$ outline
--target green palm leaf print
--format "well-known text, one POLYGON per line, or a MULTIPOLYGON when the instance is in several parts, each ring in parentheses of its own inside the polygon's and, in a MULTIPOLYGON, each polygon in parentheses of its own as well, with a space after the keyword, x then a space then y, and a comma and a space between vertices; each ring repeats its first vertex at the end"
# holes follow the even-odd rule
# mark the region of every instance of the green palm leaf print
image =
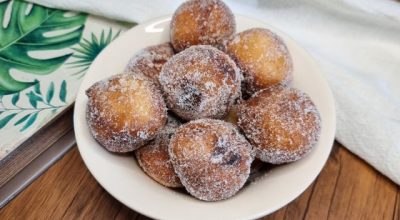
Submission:
POLYGON ((40 51, 46 51, 66 49, 80 42, 86 19, 86 14, 74 14, 59 10, 55 10, 32 4, 23 1, 16 0, 10 1, 0 2, 0 95, 13 94, 25 89, 37 83, 37 81, 22 81, 13 77, 10 72, 13 68, 28 74, 43 75, 49 74, 53 72, 58 68, 71 56, 73 52, 66 52, 63 54, 44 59, 34 57, 31 52, 40 51))
POLYGON ((91 34, 91 38, 87 39, 84 38, 80 44, 77 47, 71 48, 77 52, 72 56, 78 60, 67 64, 74 68, 80 68, 80 70, 72 75, 77 75, 82 78, 86 72, 89 68, 92 63, 101 51, 111 43, 115 39, 121 34, 121 30, 114 34, 112 29, 110 28, 107 35, 103 29, 99 38, 93 33, 91 34))

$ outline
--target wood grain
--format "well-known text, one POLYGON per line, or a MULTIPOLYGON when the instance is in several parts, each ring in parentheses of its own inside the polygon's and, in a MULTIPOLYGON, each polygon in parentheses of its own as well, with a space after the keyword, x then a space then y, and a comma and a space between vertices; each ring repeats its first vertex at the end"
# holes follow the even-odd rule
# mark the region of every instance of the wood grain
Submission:
MULTIPOLYGON (((400 204, 400 188, 357 157, 352 154, 336 142, 334 148, 327 163, 316 181, 299 197, 291 203, 272 214, 261 219, 264 220, 327 219, 360 219, 399 220, 400 204)), ((128 219, 136 219, 143 220, 148 218, 137 213, 123 205, 108 194, 95 180, 88 171, 75 147, 57 163, 0 211, 0 219, 128 219)))
POLYGON ((394 216, 394 220, 399 220, 400 218, 400 186, 397 194, 396 205, 394 216))
POLYGON ((0 187, 1 187, 31 162, 39 155, 45 151, 64 135, 69 131, 73 129, 72 116, 73 111, 72 106, 70 108, 66 109, 64 113, 60 113, 59 116, 51 120, 47 125, 42 128, 36 133, 8 155, 0 161, 0 187))

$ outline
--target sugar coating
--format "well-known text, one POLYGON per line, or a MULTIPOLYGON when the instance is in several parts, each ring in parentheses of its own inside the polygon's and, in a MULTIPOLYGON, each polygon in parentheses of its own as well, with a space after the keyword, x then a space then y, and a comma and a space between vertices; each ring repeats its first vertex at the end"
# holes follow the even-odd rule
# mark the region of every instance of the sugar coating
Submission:
POLYGON ((158 79, 161 69, 165 62, 174 55, 173 49, 170 43, 165 43, 157 45, 148 47, 141 50, 135 54, 130 60, 126 67, 125 72, 129 72, 138 70, 158 84, 158 79))
POLYGON ((319 113, 313 102, 306 94, 295 88, 286 88, 282 86, 275 86, 256 93, 248 100, 241 103, 238 107, 238 114, 239 118, 238 123, 239 127, 243 130, 245 135, 255 148, 256 157, 265 162, 275 164, 279 164, 291 162, 298 160, 305 156, 317 143, 320 135, 321 125, 321 121, 319 113))
POLYGON ((150 143, 136 150, 135 153, 137 159, 140 166, 145 172, 147 174, 156 181, 161 184, 168 187, 182 187, 182 185, 177 175, 176 175, 170 159, 168 151, 168 147, 170 140, 171 136, 175 133, 175 131, 181 124, 179 121, 171 116, 168 116, 168 121, 166 125, 157 135, 150 143))
POLYGON ((139 72, 125 73, 119 74, 95 83, 86 92, 88 98, 86 116, 89 127, 93 137, 104 147, 111 152, 120 152, 120 153, 132 151, 138 148, 155 137, 160 129, 165 125, 167 118, 167 113, 166 106, 160 91, 156 85, 150 79, 139 72))
POLYGON ((236 30, 236 22, 233 14, 226 4, 219 0, 191 0, 183 3, 175 12, 172 18, 170 26, 171 30, 170 32, 171 42, 176 51, 181 51, 193 45, 212 45, 218 47, 222 45, 224 41, 234 34, 236 30))
POLYGON ((234 125, 220 120, 210 119, 198 119, 200 120, 191 121, 178 128, 176 132, 172 137, 169 147, 169 152, 175 171, 179 177, 183 185, 190 194, 201 200, 210 201, 214 201, 226 199, 234 195, 242 188, 249 176, 251 163, 254 159, 252 147, 245 138, 237 129, 234 125))
POLYGON ((240 87, 242 76, 234 61, 221 51, 211 46, 200 45, 193 46, 179 53, 171 58, 163 67, 159 77, 159 81, 165 94, 166 102, 168 106, 172 111, 185 120, 189 120, 203 118, 223 118, 227 113, 234 102, 240 95, 240 87))
POLYGON ((281 38, 270 30, 261 28, 253 28, 237 34, 227 42, 224 49, 236 62, 244 76, 243 84, 242 88, 245 95, 250 95, 258 91, 273 85, 281 84, 282 85, 288 85, 292 79, 293 63, 289 51, 281 38))

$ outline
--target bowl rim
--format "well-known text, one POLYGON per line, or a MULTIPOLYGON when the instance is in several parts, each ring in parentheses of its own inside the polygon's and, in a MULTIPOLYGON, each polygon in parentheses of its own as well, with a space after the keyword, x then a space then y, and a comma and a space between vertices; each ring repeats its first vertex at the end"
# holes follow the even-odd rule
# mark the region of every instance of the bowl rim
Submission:
MULTIPOLYGON (((283 205, 277 205, 274 207, 256 213, 245 215, 250 219, 258 218, 272 213, 291 202, 304 192, 314 181, 321 172, 328 159, 333 146, 336 128, 336 113, 333 95, 326 78, 322 75, 322 70, 313 57, 307 50, 299 45, 299 43, 283 32, 279 29, 261 20, 237 13, 234 13, 236 21, 239 19, 245 19, 264 24, 263 28, 271 28, 274 33, 278 32, 279 37, 283 35, 285 39, 288 39, 296 44, 308 57, 313 63, 325 85, 327 91, 331 113, 331 124, 330 130, 333 130, 329 138, 330 141, 329 152, 324 160, 323 165, 318 168, 318 172, 316 172, 310 177, 308 182, 297 191, 294 196, 283 205)), ((74 124, 74 130, 78 149, 84 163, 91 174, 102 187, 104 189, 117 200, 136 212, 155 219, 159 219, 160 217, 150 211, 133 207, 118 194, 115 193, 108 188, 96 173, 95 169, 91 165, 82 151, 81 141, 79 135, 80 126, 76 126, 79 122, 78 111, 83 107, 76 105, 74 107, 74 114, 73 118, 74 124)), ((128 34, 133 29, 144 27, 154 23, 160 23, 170 21, 172 14, 151 19, 141 23, 127 30, 126 32, 122 33, 120 37, 128 34)), ((75 102, 81 98, 82 90, 85 91, 83 83, 79 87, 75 102)), ((94 65, 91 65, 82 81, 83 82, 89 76, 92 71, 94 65)), ((96 58, 93 63, 101 57, 103 53, 108 52, 106 47, 96 58)))

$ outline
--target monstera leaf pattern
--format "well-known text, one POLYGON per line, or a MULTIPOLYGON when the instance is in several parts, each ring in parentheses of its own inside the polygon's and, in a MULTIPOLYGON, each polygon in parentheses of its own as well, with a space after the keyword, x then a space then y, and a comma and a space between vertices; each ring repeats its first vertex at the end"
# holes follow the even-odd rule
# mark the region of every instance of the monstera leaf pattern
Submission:
POLYGON ((83 32, 87 16, 81 13, 73 13, 60 10, 51 9, 37 5, 18 0, 11 0, 7 1, 0 1, 0 130, 4 128, 8 125, 13 125, 13 127, 18 127, 20 132, 27 130, 37 119, 41 112, 50 112, 53 114, 67 105, 66 101, 67 95, 67 81, 65 80, 55 82, 51 81, 43 89, 41 81, 45 75, 48 75, 54 72, 64 64, 74 53, 72 47, 80 42, 83 32), (17 71, 21 77, 16 78, 13 72, 17 71), (9 100, 6 104, 3 100, 9 100), (37 55, 38 51, 41 55, 37 55))
POLYGON ((122 32, 133 25, 91 16, 84 14, 52 9, 26 2, 22 0, 0 0, 0 160, 10 153, 23 141, 67 107, 72 104, 82 78, 97 55, 122 32))
POLYGON ((64 11, 51 9, 20 1, 5 1, 0 3, 0 95, 13 94, 25 89, 35 84, 35 81, 21 81, 14 78, 11 74, 11 70, 14 69, 21 71, 27 74, 45 75, 53 72, 63 64, 72 54, 71 52, 45 59, 36 58, 30 54, 35 51, 58 50, 68 48, 76 44, 80 41, 84 27, 86 15, 82 14, 72 14, 64 11))

